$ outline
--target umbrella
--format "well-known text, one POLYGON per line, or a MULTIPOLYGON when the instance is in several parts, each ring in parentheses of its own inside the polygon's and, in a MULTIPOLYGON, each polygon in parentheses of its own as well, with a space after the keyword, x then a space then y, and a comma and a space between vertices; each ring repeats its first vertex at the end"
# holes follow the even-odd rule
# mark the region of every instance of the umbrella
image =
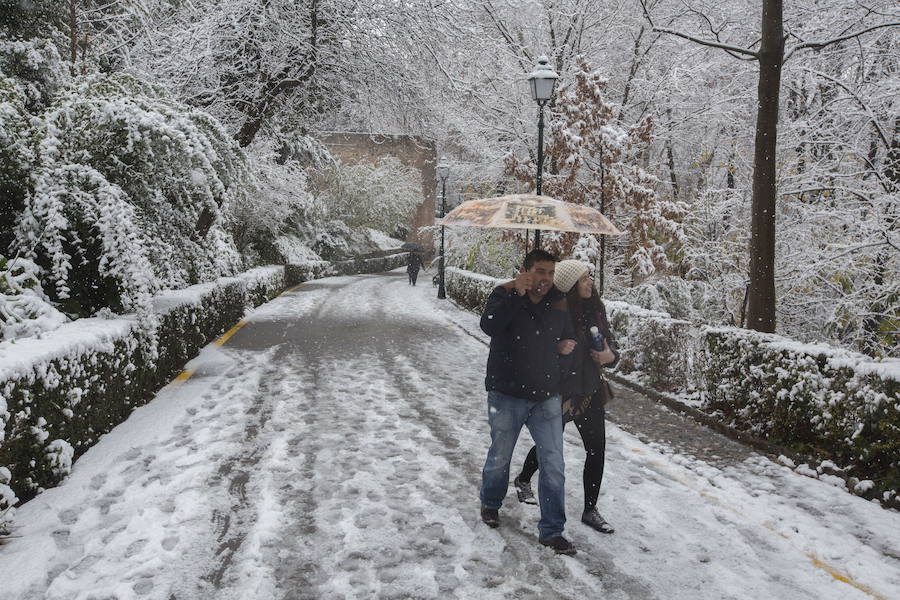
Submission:
POLYGON ((452 210, 442 219, 438 220, 438 224, 446 226, 467 226, 489 228, 535 229, 611 235, 618 235, 622 234, 605 216, 595 209, 589 207, 556 200, 548 196, 540 196, 533 194, 516 194, 498 197, 472 200, 464 202, 452 210))
POLYGON ((417 243, 413 242, 405 242, 401 245, 401 249, 411 252, 425 252, 424 247, 417 243))

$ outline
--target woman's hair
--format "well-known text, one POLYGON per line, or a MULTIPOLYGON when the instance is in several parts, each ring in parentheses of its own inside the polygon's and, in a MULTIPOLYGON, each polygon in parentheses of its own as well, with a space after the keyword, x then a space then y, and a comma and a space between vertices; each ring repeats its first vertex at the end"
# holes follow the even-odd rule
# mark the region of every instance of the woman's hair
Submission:
POLYGON ((576 284, 566 295, 566 300, 577 336, 581 337, 588 327, 591 321, 597 318, 596 315, 601 312, 601 307, 599 295, 594 285, 591 286, 591 296, 586 299, 581 298, 578 293, 578 285, 576 284))

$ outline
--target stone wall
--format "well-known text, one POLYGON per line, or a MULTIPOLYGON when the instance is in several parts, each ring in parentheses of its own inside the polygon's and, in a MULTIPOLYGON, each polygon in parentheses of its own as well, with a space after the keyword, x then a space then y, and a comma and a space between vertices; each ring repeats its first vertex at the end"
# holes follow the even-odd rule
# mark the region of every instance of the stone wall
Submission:
POLYGON ((417 230, 421 227, 434 224, 436 189, 436 150, 434 141, 419 137, 400 135, 386 135, 371 133, 358 133, 332 132, 320 136, 320 140, 336 158, 345 163, 374 163, 386 156, 393 156, 407 166, 415 169, 421 173, 423 201, 419 206, 410 224, 410 232, 406 240, 419 243, 428 249, 432 248, 432 237, 417 230))

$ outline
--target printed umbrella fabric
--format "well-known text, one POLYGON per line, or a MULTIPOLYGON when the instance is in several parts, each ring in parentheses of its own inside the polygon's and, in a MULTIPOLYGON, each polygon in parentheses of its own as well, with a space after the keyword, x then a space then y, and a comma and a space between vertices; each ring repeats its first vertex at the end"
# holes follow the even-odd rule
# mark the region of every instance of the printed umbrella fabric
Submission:
POLYGON ((447 226, 466 226, 490 228, 535 229, 611 235, 619 235, 623 234, 604 215, 592 208, 556 200, 550 197, 531 194, 517 194, 504 196, 466 201, 452 210, 442 219, 438 220, 437 224, 447 226))

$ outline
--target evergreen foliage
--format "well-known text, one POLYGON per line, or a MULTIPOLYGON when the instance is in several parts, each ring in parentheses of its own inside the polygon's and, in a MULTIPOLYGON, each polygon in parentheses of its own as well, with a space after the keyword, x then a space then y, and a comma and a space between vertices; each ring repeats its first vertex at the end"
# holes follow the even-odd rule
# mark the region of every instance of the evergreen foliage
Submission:
POLYGON ((46 292, 72 316, 85 316, 107 307, 117 312, 147 309, 151 292, 162 287, 180 287, 235 272, 243 263, 221 221, 202 239, 194 229, 200 210, 210 208, 218 215, 227 203, 246 194, 244 182, 250 178, 243 155, 217 122, 207 115, 187 109, 168 99, 163 91, 124 74, 67 76, 52 45, 38 42, 5 42, 0 48, 4 73, 0 113, 2 136, 12 142, 5 146, 3 178, 12 193, 11 202, 2 209, 2 221, 16 223, 4 241, 4 253, 29 259, 46 271, 46 292), (7 68, 18 78, 5 76, 7 68))

